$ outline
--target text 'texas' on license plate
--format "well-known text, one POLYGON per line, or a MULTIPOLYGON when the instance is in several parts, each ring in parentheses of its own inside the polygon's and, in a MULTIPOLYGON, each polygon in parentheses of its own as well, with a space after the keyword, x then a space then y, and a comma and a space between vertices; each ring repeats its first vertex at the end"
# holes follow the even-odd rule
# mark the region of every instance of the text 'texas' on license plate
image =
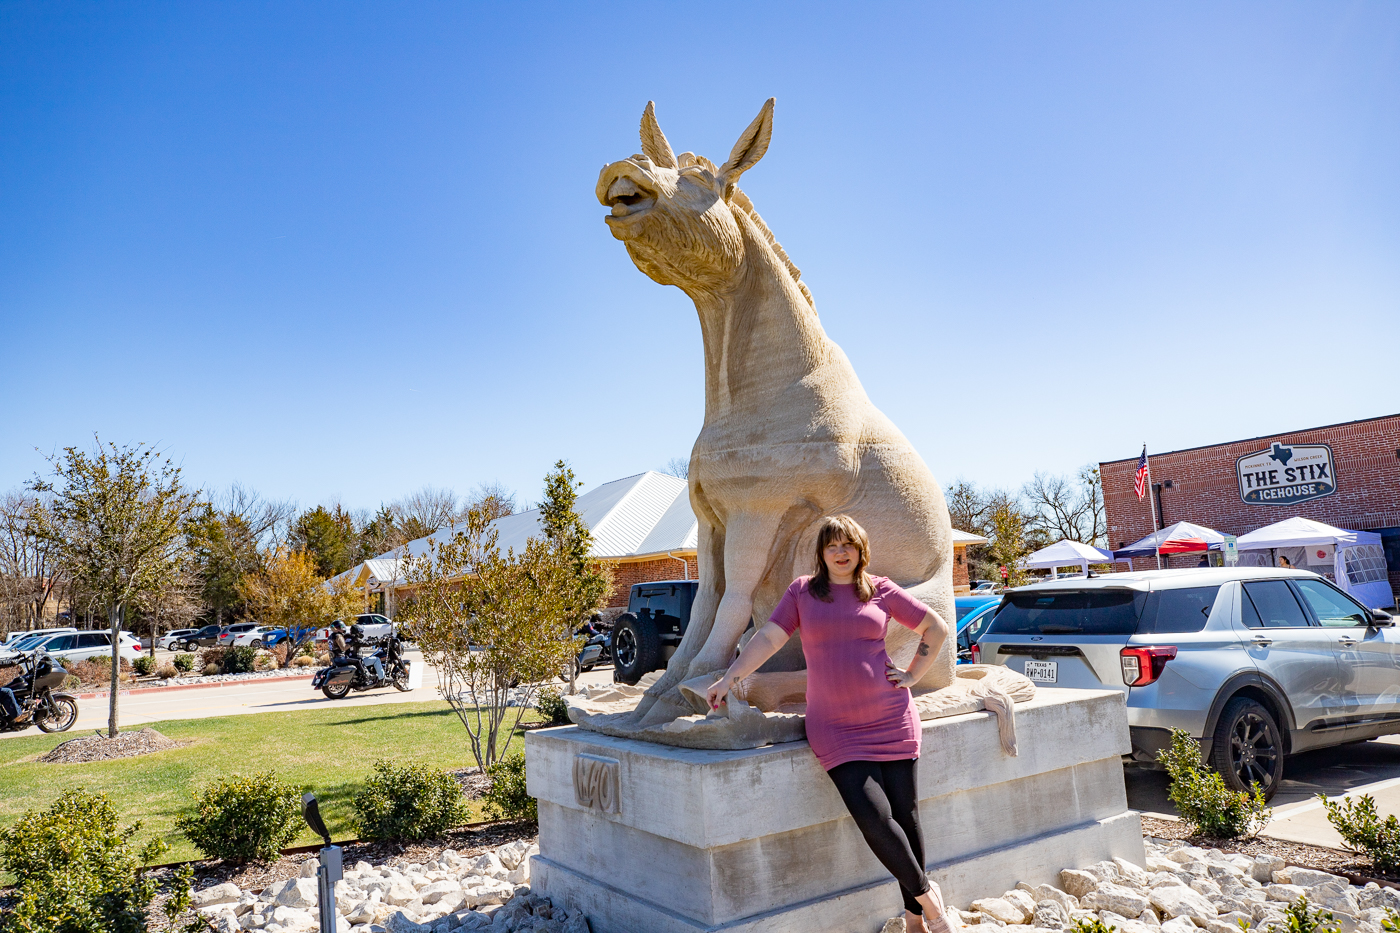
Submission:
POLYGON ((1034 682, 1045 683, 1055 683, 1057 679, 1057 671, 1058 663, 1054 661, 1044 661, 1026 660, 1024 673, 1027 678, 1034 682))

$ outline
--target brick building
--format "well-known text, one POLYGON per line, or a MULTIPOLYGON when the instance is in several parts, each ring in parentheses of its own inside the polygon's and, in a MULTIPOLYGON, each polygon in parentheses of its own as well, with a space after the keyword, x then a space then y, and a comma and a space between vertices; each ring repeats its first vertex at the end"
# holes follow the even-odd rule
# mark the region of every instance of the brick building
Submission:
MULTIPOLYGON (((601 485, 579 496, 574 507, 595 538, 592 553, 596 560, 611 567, 615 584, 607 605, 607 615, 617 615, 627 604, 632 584, 675 579, 698 579, 698 526, 689 501, 687 481, 650 471, 601 485)), ((393 615, 398 600, 408 589, 399 577, 400 555, 396 550, 363 562, 340 576, 365 590, 367 607, 393 615)), ((539 510, 530 510, 495 520, 499 548, 521 550, 529 538, 540 534, 539 510)), ((968 591, 966 547, 986 543, 986 539, 955 530, 954 583, 958 592, 968 591)), ((432 541, 450 538, 450 527, 404 546, 410 557, 424 553, 432 541)))
MULTIPOLYGON (((1158 454, 1148 453, 1161 527, 1184 520, 1237 536, 1295 515, 1347 529, 1380 533, 1392 589, 1400 590, 1400 414, 1386 416, 1158 454), (1291 458, 1293 448, 1313 445, 1315 466, 1303 467, 1291 458)), ((1139 501, 1133 488, 1137 457, 1100 463, 1110 546, 1116 550, 1154 531, 1150 494, 1139 501)), ((1162 558, 1165 566, 1195 566, 1199 553, 1162 558)))

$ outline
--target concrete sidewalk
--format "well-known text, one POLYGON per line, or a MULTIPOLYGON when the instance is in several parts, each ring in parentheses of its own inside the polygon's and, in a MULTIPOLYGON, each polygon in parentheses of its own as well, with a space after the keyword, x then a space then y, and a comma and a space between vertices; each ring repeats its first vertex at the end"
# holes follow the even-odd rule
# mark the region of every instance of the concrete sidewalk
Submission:
MULTIPOLYGON (((1301 801, 1275 808, 1272 820, 1260 835, 1281 840, 1339 849, 1345 848, 1341 838, 1329 822, 1322 802, 1315 797, 1310 800, 1301 801)), ((1400 814, 1400 777, 1356 787, 1337 797, 1328 799, 1357 798, 1369 794, 1374 798, 1378 812, 1383 818, 1390 814, 1400 814)))

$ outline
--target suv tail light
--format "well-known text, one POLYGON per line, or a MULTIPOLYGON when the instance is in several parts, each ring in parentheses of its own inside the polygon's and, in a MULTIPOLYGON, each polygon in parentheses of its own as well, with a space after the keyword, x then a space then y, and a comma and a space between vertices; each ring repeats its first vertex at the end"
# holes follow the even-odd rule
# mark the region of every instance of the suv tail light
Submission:
POLYGON ((981 654, 980 645, 975 642, 970 646, 971 662, 975 664, 981 664, 981 654))
POLYGON ((1120 662, 1124 684, 1131 686, 1144 686, 1152 683, 1159 678, 1167 662, 1177 656, 1177 646, 1153 646, 1151 647, 1126 647, 1120 650, 1120 662))

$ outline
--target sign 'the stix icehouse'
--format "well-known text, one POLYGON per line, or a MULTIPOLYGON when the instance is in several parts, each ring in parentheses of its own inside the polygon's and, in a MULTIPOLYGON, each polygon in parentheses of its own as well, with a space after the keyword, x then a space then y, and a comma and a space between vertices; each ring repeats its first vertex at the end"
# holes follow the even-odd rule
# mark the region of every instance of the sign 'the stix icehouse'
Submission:
POLYGON ((1275 442, 1270 449, 1255 452, 1236 459, 1236 465, 1240 496, 1245 503, 1259 505, 1290 505, 1331 495, 1337 490, 1331 447, 1325 444, 1305 445, 1288 445, 1275 442))

